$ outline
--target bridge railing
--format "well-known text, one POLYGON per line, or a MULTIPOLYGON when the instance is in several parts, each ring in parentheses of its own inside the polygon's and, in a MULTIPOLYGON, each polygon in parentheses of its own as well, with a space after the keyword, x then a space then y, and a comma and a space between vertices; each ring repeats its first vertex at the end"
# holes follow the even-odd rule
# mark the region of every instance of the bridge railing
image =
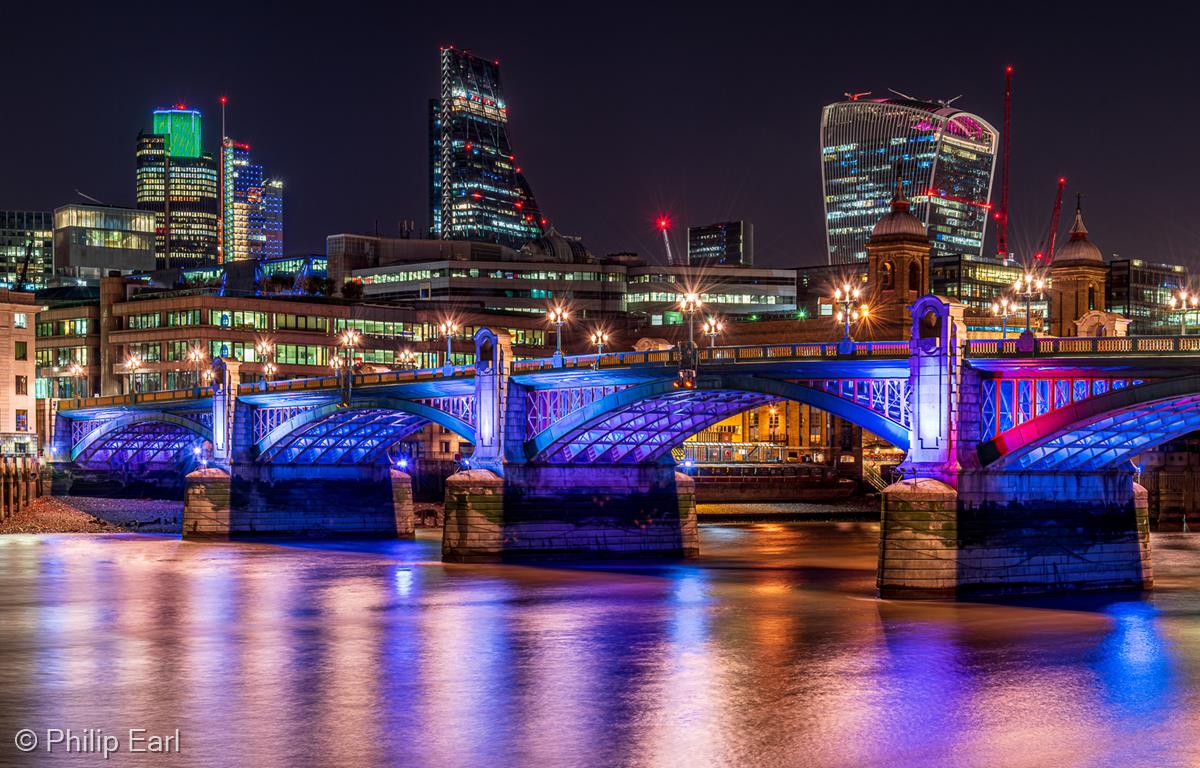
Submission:
MULTIPOLYGON (((340 376, 326 376, 324 377, 289 379, 267 382, 250 382, 239 384, 239 394, 301 391, 315 389, 332 389, 339 386, 340 376)), ((353 387, 423 381, 446 378, 442 367, 435 368, 354 374, 353 387)), ((475 365, 453 366, 453 376, 473 376, 475 372, 475 365)))
MULTIPOLYGON (((198 388, 192 387, 182 389, 162 390, 121 395, 115 395, 85 398, 63 399, 58 401, 58 410, 73 410, 83 408, 90 408, 147 403, 160 403, 183 400, 196 399, 198 388)), ((199 398, 211 396, 211 387, 199 387, 199 398)))
MULTIPOLYGON (((839 356, 839 345, 835 343, 808 343, 705 347, 699 350, 699 362, 733 362, 807 358, 830 358, 839 356)), ((679 348, 638 352, 607 352, 600 355, 593 354, 564 356, 562 369, 583 368, 605 368, 678 362, 679 348)), ((861 342, 856 344, 853 357, 909 357, 909 341, 888 341, 883 342, 861 342)), ((553 357, 530 360, 515 361, 512 365, 513 373, 525 373, 555 369, 553 357)))
MULTIPOLYGON (((1184 352, 1200 352, 1200 336, 1118 336, 1114 337, 1069 337, 1059 338, 1047 337, 1035 339, 1035 355, 1063 354, 1106 354, 1184 352)), ((968 340, 966 353, 970 356, 1026 356, 1031 353, 1019 351, 1019 339, 989 339, 985 340, 968 340)))

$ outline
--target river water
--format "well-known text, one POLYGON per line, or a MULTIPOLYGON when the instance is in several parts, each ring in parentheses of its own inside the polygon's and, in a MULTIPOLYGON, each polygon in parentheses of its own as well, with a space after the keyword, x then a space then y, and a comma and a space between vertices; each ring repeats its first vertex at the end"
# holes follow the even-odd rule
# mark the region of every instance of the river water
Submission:
POLYGON ((700 558, 688 562, 594 567, 442 564, 433 531, 406 543, 198 544, 152 535, 0 536, 0 765, 99 765, 100 756, 17 752, 13 739, 18 729, 95 728, 124 736, 131 727, 181 736, 181 753, 155 758, 116 753, 109 765, 300 766, 1057 766, 1200 766, 1200 536, 1165 534, 1153 539, 1157 588, 1152 594, 1031 601, 1016 605, 878 601, 872 595, 878 526, 862 523, 705 525, 700 558))

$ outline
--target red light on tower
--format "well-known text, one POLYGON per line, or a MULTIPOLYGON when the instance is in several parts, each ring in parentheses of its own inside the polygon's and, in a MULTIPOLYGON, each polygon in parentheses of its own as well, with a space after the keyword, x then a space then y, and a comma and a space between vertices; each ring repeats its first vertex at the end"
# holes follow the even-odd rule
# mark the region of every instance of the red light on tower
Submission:
POLYGON ((223 95, 220 98, 220 103, 223 105, 227 104, 227 97, 223 95))
POLYGON ((670 226, 670 219, 664 215, 660 215, 656 220, 656 225, 659 230, 664 231, 668 230, 670 226))

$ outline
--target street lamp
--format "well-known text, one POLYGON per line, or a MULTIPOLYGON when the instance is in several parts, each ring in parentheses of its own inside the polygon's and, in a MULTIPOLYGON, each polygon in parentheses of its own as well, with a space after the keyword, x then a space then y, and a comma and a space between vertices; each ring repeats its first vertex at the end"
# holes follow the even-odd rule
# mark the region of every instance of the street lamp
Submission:
POLYGON ((343 402, 349 404, 352 392, 353 372, 353 351, 361 341, 361 334, 355 329, 346 329, 339 335, 338 340, 343 348, 344 359, 342 365, 344 369, 343 402))
POLYGON ((603 354, 603 345, 608 342, 609 338, 608 333, 601 329, 597 329, 592 332, 590 339, 591 343, 597 347, 597 355, 595 361, 594 367, 598 369, 600 364, 600 359, 603 354))
POLYGON ((271 382, 277 370, 276 365, 272 362, 268 362, 263 368, 266 382, 271 382))
POLYGON ((267 371, 268 365, 274 372, 274 365, 271 359, 274 349, 273 345, 268 340, 261 340, 256 343, 255 349, 258 359, 262 365, 260 369, 260 378, 263 380, 269 380, 269 375, 267 371))
POLYGON ((67 373, 72 383, 72 389, 76 397, 85 396, 85 394, 81 394, 82 387, 82 378, 84 374, 84 368, 77 362, 72 362, 67 369, 67 373))
POLYGON ((402 370, 409 370, 417 368, 417 355, 412 349, 404 349, 399 352, 397 359, 399 366, 402 370))
POLYGON ((695 313, 699 310, 703 303, 699 295, 695 292, 689 292, 684 294, 680 301, 680 307, 682 311, 688 315, 689 346, 694 349, 694 319, 695 313))
POLYGON ((1194 292, 1189 293, 1187 290, 1180 290, 1179 295, 1170 297, 1169 304, 1172 309, 1178 308, 1180 312, 1180 335, 1186 335, 1187 331, 1186 319, 1190 306, 1190 311, 1195 311, 1200 303, 1200 295, 1194 292))
POLYGON ((1013 286, 1015 293, 1024 298, 1025 308, 1025 330, 1023 335, 1032 335, 1031 326, 1031 303, 1035 295, 1040 298, 1045 285, 1045 281, 1028 272, 1015 281, 1013 286))
POLYGON ((561 306, 551 307, 547 312, 548 321, 555 326, 556 334, 556 350, 553 357, 553 365, 560 368, 563 364, 562 343, 562 328, 567 322, 569 314, 565 308, 561 306))
POLYGON ((128 394, 133 394, 135 387, 135 376, 136 370, 142 365, 142 361, 137 355, 130 353, 124 363, 124 367, 128 375, 128 394))
POLYGON ((1007 340, 1007 322, 1008 318, 1016 313, 1017 303, 1011 300, 1007 297, 1001 297, 998 302, 992 303, 991 308, 993 315, 1002 318, 1002 341, 1007 340))
POLYGON ((199 389, 202 385, 201 366, 206 357, 203 348, 198 345, 194 345, 188 349, 187 356, 187 360, 195 366, 195 378, 194 385, 199 389))
POLYGON ((702 328, 704 334, 710 338, 710 348, 715 348, 716 339, 723 331, 723 322, 713 316, 704 321, 702 328))
POLYGON ((451 320, 446 320, 440 323, 439 328, 446 341, 446 356, 443 368, 443 376, 449 376, 453 374, 453 366, 451 362, 452 348, 452 339, 459 329, 459 325, 451 320))
POLYGON ((861 288, 853 286, 847 281, 841 288, 835 288, 833 296, 833 304, 840 309, 836 314, 836 319, 843 324, 843 336, 840 347, 848 351, 853 351, 853 340, 851 334, 851 322, 865 318, 869 312, 866 304, 861 304, 857 309, 854 305, 858 303, 861 296, 861 288))

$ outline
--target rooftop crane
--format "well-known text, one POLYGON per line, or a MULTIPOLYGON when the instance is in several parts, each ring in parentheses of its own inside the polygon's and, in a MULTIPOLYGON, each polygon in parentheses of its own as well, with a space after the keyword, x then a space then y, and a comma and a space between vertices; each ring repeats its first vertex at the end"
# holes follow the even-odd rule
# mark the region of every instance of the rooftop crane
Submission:
POLYGON ((17 290, 24 290, 27 284, 28 273, 30 264, 32 259, 33 247, 33 241, 27 239, 24 258, 19 272, 17 278, 15 286, 17 290))
POLYGON ((656 220, 656 225, 662 235, 666 251, 667 261, 667 265, 670 266, 674 264, 674 262, 669 240, 668 231, 670 224, 670 220, 668 216, 660 214, 656 220))
POLYGON ((1005 75, 1005 89, 1003 115, 1001 177, 1001 198, 999 207, 993 215, 997 223, 997 253, 1000 258, 1007 260, 1009 256, 1007 237, 1009 206, 1009 177, 1010 155, 1011 111, 1011 78, 1013 66, 1006 66, 1005 75))
POLYGON ((1043 241, 1046 245, 1044 252, 1040 246, 1036 258, 1043 265, 1048 265, 1053 259, 1055 251, 1057 234, 1059 227, 1061 215, 1063 194, 1066 180, 1062 176, 1058 180, 1056 195, 1049 230, 1043 241))

